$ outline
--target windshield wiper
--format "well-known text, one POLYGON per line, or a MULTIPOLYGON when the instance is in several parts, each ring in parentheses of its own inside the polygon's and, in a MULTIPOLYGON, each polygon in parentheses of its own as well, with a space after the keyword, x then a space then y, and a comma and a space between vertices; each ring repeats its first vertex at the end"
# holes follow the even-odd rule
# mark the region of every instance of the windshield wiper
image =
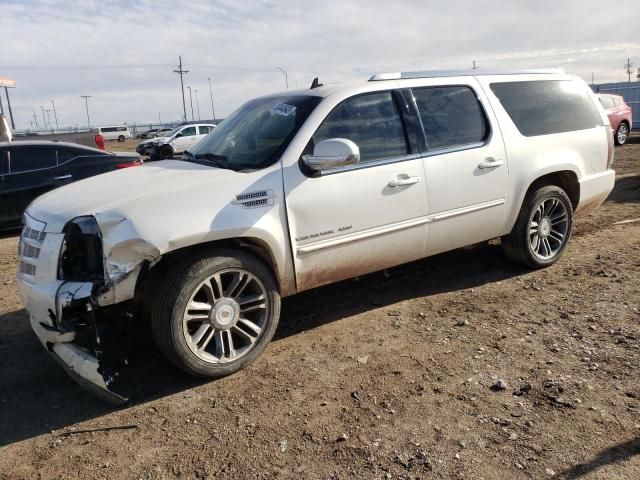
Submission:
POLYGON ((202 154, 197 154, 193 157, 197 160, 205 160, 212 163, 216 166, 220 168, 229 168, 228 156, 220 155, 212 153, 204 153, 202 154))

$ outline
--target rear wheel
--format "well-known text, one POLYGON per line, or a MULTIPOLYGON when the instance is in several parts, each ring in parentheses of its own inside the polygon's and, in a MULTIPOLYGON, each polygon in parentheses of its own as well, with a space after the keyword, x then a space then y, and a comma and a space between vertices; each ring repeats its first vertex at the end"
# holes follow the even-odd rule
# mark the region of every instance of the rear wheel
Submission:
POLYGON ((552 265, 561 257, 570 239, 573 217, 573 210, 571 202, 564 190, 554 185, 539 188, 529 193, 525 199, 517 220, 510 234, 502 238, 502 247, 508 258, 516 262, 535 268, 541 268, 552 265))
POLYGON ((627 140, 629 133, 629 127, 625 122, 621 122, 619 125, 614 137, 616 145, 620 146, 625 144, 627 140))
POLYGON ((122 135, 121 134, 118 138, 118 142, 123 142, 125 141, 125 137, 122 135))
POLYGON ((210 378, 225 376, 235 372, 254 360, 267 346, 276 330, 280 312, 280 299, 272 273, 258 258, 244 252, 229 250, 212 250, 174 265, 164 277, 152 306, 151 313, 153 332, 159 347, 173 364, 192 375, 210 378))

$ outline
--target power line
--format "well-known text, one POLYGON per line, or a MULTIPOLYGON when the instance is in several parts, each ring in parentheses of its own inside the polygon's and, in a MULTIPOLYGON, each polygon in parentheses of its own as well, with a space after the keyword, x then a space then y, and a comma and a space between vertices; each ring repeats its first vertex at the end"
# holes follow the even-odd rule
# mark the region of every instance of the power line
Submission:
POLYGON ((189 72, 188 70, 184 70, 182 69, 182 65, 181 56, 179 56, 179 63, 178 70, 173 70, 174 73, 178 73, 180 76, 181 90, 182 94, 183 112, 183 116, 185 123, 187 120, 186 107, 184 89, 183 79, 183 75, 189 72))

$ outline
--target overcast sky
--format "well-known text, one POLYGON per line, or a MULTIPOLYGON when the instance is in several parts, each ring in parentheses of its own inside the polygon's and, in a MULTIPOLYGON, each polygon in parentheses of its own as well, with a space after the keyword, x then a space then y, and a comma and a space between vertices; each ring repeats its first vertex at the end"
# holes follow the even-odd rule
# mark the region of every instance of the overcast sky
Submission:
MULTIPOLYGON (((624 65, 629 57, 640 68, 640 9, 637 0, 618 0, 610 5, 600 0, 509 1, 457 0, 380 1, 376 0, 308 1, 234 0, 209 1, 147 0, 134 1, 50 0, 19 1, 0 0, 0 75, 16 79, 18 88, 9 91, 18 128, 28 128, 34 110, 42 126, 41 105, 49 109, 54 98, 60 125, 87 125, 82 95, 90 95, 89 104, 92 125, 176 120, 181 119, 182 109, 178 76, 173 72, 180 54, 186 70, 185 85, 191 86, 197 119, 196 89, 201 118, 211 118, 211 103, 207 78, 211 78, 216 116, 224 117, 249 98, 285 89, 285 78, 275 67, 287 70, 290 88, 308 86, 315 75, 325 84, 360 78, 385 71, 470 68, 474 59, 482 69, 561 67, 590 81, 592 72, 597 82, 626 80, 624 65)), ((191 118, 187 89, 187 110, 191 118)))

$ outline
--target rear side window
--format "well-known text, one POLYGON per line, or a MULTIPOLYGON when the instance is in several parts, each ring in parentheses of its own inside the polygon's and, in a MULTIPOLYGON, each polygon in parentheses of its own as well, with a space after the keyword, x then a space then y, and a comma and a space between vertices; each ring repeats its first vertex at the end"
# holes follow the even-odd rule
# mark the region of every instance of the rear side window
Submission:
POLYGON ((54 167, 57 165, 56 150, 45 148, 13 148, 10 152, 10 163, 11 173, 16 173, 54 167))
POLYGON ((5 150, 0 150, 0 175, 5 174, 9 172, 7 151, 5 150))
POLYGON ((606 96, 600 96, 599 99, 600 102, 605 109, 610 109, 614 107, 614 101, 612 97, 606 96))
POLYGON ((483 142, 488 135, 489 129, 485 115, 474 91, 466 86, 439 86, 413 89, 413 93, 427 139, 427 145, 429 150, 448 148, 483 142))
POLYGON ((210 132, 213 128, 214 127, 206 126, 200 126, 199 129, 199 134, 202 135, 210 133, 210 132))
POLYGON ((491 83, 491 88, 509 115, 521 134, 528 137, 574 131, 593 128, 602 124, 600 116, 587 91, 579 83, 568 80, 547 80, 543 81, 532 81, 491 83))
POLYGON ((324 140, 332 138, 343 138, 348 139, 356 143, 360 150, 360 163, 364 162, 406 155, 408 151, 404 128, 400 115, 393 98, 391 92, 380 92, 356 96, 344 101, 332 110, 312 137, 315 145, 324 140))

